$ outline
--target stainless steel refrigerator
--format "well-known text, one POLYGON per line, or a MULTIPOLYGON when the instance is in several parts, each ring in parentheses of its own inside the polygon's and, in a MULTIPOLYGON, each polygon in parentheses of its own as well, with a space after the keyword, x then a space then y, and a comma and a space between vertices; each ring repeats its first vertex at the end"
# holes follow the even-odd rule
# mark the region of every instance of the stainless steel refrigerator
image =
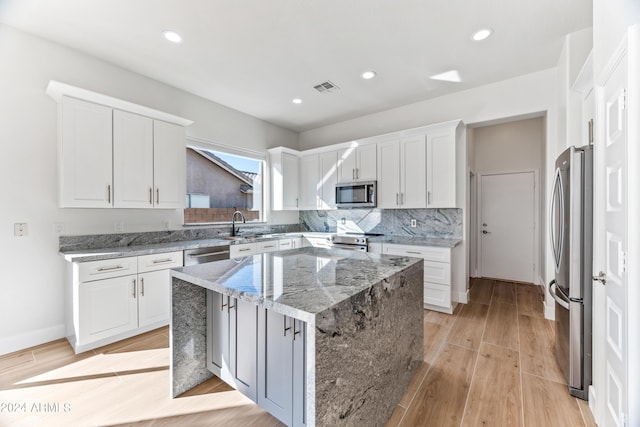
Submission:
POLYGON ((567 148, 557 159, 550 214, 550 229, 555 272, 555 279, 549 283, 549 292, 556 302, 555 309, 556 340, 555 345, 555 356, 568 384, 570 394, 588 401, 588 388, 591 383, 592 371, 592 251, 593 231, 592 227, 593 177, 593 153, 592 146, 567 148))

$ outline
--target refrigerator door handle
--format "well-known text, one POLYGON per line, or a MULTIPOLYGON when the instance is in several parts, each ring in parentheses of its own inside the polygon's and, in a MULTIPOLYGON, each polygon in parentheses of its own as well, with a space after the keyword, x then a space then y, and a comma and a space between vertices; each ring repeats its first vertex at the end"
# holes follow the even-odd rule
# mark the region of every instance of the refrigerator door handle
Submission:
POLYGON ((553 279, 549 284, 549 292, 554 299, 559 305, 568 310, 569 310, 569 301, 565 301, 564 299, 557 295, 556 290, 556 283, 557 283, 555 279, 553 279))
POLYGON ((551 245, 555 266, 556 273, 558 272, 560 267, 564 241, 563 242, 564 236, 564 191, 561 170, 557 168, 554 180, 551 203, 550 216, 550 229, 551 245))

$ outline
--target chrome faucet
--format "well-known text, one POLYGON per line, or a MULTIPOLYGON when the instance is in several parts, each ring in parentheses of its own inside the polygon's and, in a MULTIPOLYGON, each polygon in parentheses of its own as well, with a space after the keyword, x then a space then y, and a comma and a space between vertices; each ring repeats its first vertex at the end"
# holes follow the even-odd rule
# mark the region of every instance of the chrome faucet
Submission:
POLYGON ((245 217, 241 211, 235 211, 232 216, 232 227, 231 236, 234 237, 237 235, 235 234, 239 232, 239 227, 236 231, 235 222, 236 214, 240 214, 241 219, 243 224, 246 223, 245 217))

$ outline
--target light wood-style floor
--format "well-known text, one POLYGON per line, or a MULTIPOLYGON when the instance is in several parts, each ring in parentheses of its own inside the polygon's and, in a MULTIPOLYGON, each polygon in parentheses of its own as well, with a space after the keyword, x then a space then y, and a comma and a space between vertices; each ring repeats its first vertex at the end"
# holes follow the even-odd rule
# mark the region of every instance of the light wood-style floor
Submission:
POLYGON ((424 316, 425 350, 425 362, 397 407, 386 427, 441 426, 462 426, 591 427, 595 425, 587 403, 570 396, 553 355, 554 324, 543 317, 543 290, 538 286, 485 279, 473 279, 471 283, 469 304, 457 306, 453 316, 427 311, 424 316))
MULTIPOLYGON (((457 308, 453 315, 424 311, 425 361, 386 426, 554 426, 595 426, 586 403, 569 396, 552 356, 553 326, 542 316, 542 294, 537 287, 482 279, 472 282, 470 303, 457 308)), ((273 427, 283 425, 248 399, 215 378, 176 399, 169 398, 169 338, 167 327, 75 356, 66 340, 60 340, 0 357, 0 426, 256 426, 273 427)))

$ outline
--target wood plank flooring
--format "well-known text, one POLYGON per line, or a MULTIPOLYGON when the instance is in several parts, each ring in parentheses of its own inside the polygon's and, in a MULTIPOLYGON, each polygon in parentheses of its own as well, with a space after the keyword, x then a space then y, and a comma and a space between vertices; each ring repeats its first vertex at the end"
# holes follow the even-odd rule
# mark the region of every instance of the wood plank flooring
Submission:
MULTIPOLYGON (((425 360, 387 423, 389 427, 436 426, 580 426, 595 427, 587 404, 569 396, 552 354, 554 326, 543 317, 542 292, 537 286, 484 279, 472 280, 469 305, 458 305, 453 315, 424 311, 425 360)), ((248 399, 215 377, 175 400, 169 397, 169 333, 166 327, 78 355, 74 354, 66 340, 59 340, 0 357, 0 404, 6 404, 0 412, 0 426, 250 426, 276 427, 283 424, 248 399)))
POLYGON ((388 422, 386 427, 443 426, 458 426, 591 427, 596 426, 587 403, 570 396, 553 355, 554 328, 551 321, 543 318, 543 289, 534 285, 475 278, 471 283, 469 303, 456 309, 453 316, 446 316, 425 311, 425 339, 435 340, 425 345, 425 363, 408 389, 388 422), (437 327, 438 335, 431 332, 437 327))

